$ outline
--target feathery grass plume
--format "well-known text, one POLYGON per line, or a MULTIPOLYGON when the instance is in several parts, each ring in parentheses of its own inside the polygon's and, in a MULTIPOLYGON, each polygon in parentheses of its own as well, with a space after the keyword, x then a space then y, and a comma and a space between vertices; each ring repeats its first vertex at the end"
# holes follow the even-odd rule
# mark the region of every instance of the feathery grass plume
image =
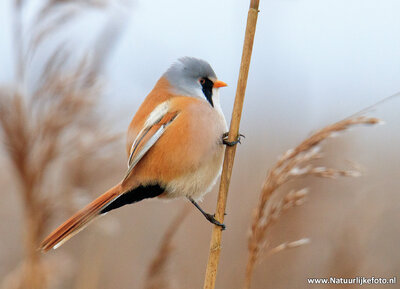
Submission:
MULTIPOLYGON (((95 50, 92 58, 84 56, 78 61, 72 57, 74 53, 61 46, 46 55, 47 59, 42 60, 43 68, 33 74, 29 73, 32 68, 31 61, 38 50, 39 43, 25 36, 22 17, 25 1, 15 1, 14 10, 14 44, 16 52, 15 68, 16 74, 15 83, 10 84, 7 88, 0 88, 0 131, 5 152, 9 159, 17 182, 23 203, 24 221, 24 245, 25 249, 24 260, 17 270, 20 280, 14 277, 13 288, 45 288, 49 278, 46 268, 37 249, 38 244, 54 213, 53 209, 63 190, 63 181, 68 183, 68 177, 58 181, 55 175, 66 168, 65 164, 76 158, 89 163, 96 158, 87 155, 88 151, 102 151, 104 158, 112 156, 113 147, 119 139, 95 112, 96 106, 102 93, 102 88, 99 84, 98 77, 104 62, 113 42, 102 41, 104 45, 101 50, 101 57, 97 57, 95 50)), ((63 14, 62 8, 64 4, 75 5, 75 1, 47 1, 40 13, 47 10, 46 15, 51 20, 54 5, 58 6, 58 15, 63 14)), ((31 25, 30 35, 40 35, 42 31, 54 23, 50 20, 43 26, 31 25)), ((61 23, 52 33, 60 33, 64 27, 61 23)), ((92 6, 88 3, 86 7, 98 6, 95 0, 92 6)), ((119 31, 115 30, 112 40, 114 40, 119 31)), ((99 37, 102 38, 106 33, 102 32, 99 37)), ((43 34, 43 40, 48 36, 43 34)))
POLYGON ((270 256, 271 255, 285 250, 299 247, 307 244, 310 243, 310 239, 306 238, 303 238, 298 240, 290 242, 285 242, 277 246, 269 251, 270 256))
MULTIPOLYGON (((283 211, 303 203, 308 191, 304 188, 297 191, 287 193, 279 198, 279 189, 285 184, 301 177, 312 176, 327 178, 336 178, 340 176, 344 176, 355 177, 360 175, 359 171, 355 170, 345 170, 316 166, 313 161, 322 157, 320 153, 321 147, 321 143, 328 138, 355 125, 361 124, 372 125, 379 123, 380 119, 368 117, 361 116, 348 118, 328 126, 316 132, 302 142, 295 148, 287 151, 269 171, 261 190, 259 201, 255 209, 248 242, 248 256, 245 277, 244 289, 250 289, 254 268, 256 263, 266 245, 266 240, 268 229, 276 222, 283 211)), ((299 242, 285 243, 272 250, 276 252, 292 247, 294 247, 308 243, 303 240, 299 242)))
POLYGON ((180 227, 189 212, 189 207, 185 206, 181 211, 170 224, 163 237, 160 245, 156 255, 153 259, 148 268, 144 289, 166 289, 171 288, 170 281, 170 277, 167 276, 167 266, 173 250, 172 239, 180 227))

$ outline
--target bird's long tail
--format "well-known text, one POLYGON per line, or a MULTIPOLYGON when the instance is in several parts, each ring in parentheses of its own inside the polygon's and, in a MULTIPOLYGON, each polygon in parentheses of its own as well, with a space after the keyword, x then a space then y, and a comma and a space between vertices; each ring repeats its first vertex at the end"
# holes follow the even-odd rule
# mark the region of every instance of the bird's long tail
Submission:
POLYGON ((39 248, 41 251, 46 252, 53 248, 55 249, 65 243, 65 242, 85 228, 90 222, 100 215, 101 210, 112 202, 121 195, 121 186, 117 185, 106 192, 79 211, 52 232, 49 236, 44 239, 39 248))

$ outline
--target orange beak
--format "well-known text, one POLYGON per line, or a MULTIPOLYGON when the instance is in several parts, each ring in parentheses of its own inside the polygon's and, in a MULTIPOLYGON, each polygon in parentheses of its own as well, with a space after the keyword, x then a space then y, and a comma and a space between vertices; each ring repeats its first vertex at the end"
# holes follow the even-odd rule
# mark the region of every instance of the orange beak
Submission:
POLYGON ((214 82, 214 86, 212 87, 218 88, 222 87, 226 87, 227 85, 225 82, 218 80, 214 82))

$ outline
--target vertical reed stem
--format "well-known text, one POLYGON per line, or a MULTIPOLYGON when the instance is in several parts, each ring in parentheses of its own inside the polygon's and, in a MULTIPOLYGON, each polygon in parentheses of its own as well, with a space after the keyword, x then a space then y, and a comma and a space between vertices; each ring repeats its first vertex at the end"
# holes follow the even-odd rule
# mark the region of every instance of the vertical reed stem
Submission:
MULTIPOLYGON (((239 134, 239 128, 248 76, 254 39, 258 14, 259 0, 251 0, 248 15, 244 42, 239 76, 229 132, 228 141, 232 141, 236 140, 239 134)), ((216 219, 223 223, 227 197, 232 171, 236 149, 236 146, 226 148, 224 161, 220 184, 216 212, 216 219)), ((222 228, 214 225, 210 245, 210 249, 204 284, 204 289, 214 289, 215 285, 221 247, 222 228)))

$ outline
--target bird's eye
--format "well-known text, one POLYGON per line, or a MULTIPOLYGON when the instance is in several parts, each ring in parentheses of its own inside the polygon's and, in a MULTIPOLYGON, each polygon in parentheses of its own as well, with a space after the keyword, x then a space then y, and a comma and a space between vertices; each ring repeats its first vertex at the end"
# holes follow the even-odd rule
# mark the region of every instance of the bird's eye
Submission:
POLYGON ((202 77, 199 81, 201 85, 204 85, 205 83, 205 79, 203 78, 202 77))

